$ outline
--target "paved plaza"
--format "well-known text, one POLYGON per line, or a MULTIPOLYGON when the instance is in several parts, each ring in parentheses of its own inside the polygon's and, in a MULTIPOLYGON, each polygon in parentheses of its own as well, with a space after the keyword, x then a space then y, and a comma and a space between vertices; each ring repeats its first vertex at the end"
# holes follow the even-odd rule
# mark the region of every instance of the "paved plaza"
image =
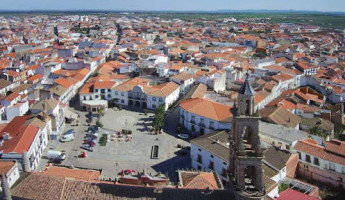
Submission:
MULTIPOLYGON (((74 141, 67 143, 63 143, 52 141, 49 147, 50 149, 66 151, 67 159, 61 164, 67 166, 73 166, 81 168, 98 169, 102 169, 102 178, 114 180, 119 172, 124 169, 132 169, 138 171, 146 170, 148 172, 154 173, 158 172, 167 173, 174 181, 175 170, 179 168, 188 168, 190 163, 189 155, 184 156, 180 156, 177 151, 182 151, 177 147, 177 143, 188 147, 190 143, 177 138, 170 130, 169 134, 164 132, 158 135, 153 134, 151 125, 154 114, 150 113, 146 115, 142 112, 108 109, 100 119, 104 127, 99 130, 99 138, 103 133, 108 134, 108 141, 106 146, 101 146, 98 142, 93 152, 87 152, 87 158, 77 158, 83 150, 79 148, 83 142, 85 131, 88 127, 86 123, 85 112, 76 111, 80 116, 80 123, 79 127, 72 127, 76 129, 76 135, 74 141), (134 138, 130 141, 119 141, 118 138, 114 138, 113 135, 123 129, 128 129, 133 131, 132 136, 134 138), (151 159, 151 149, 153 145, 159 145, 159 154, 158 159, 151 159)), ((66 125, 65 130, 71 129, 70 125, 66 125)), ((176 120, 170 125, 175 126, 176 120)), ((171 116, 166 119, 172 121, 171 116)), ((98 119, 95 117, 94 122, 98 119)))

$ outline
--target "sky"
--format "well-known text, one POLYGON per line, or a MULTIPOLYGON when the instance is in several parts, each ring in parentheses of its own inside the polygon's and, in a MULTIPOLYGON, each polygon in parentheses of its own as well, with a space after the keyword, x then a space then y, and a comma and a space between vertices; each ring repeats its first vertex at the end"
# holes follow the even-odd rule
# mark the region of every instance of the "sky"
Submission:
POLYGON ((224 9, 237 10, 245 10, 250 9, 259 10, 263 9, 276 10, 302 10, 325 11, 338 11, 345 12, 345 0, 0 0, 0 10, 78 10, 135 10, 158 11, 170 10, 183 11, 211 11, 224 9))

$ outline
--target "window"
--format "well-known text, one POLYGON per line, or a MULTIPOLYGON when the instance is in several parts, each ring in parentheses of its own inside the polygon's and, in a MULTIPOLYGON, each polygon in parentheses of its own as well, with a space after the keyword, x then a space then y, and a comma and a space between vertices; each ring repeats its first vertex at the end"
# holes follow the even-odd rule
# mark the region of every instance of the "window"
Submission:
POLYGON ((202 123, 204 123, 204 119, 202 118, 200 118, 200 123, 204 124, 202 123))
POLYGON ((105 91, 105 89, 101 89, 101 93, 104 93, 105 91))
POLYGON ((111 92, 111 89, 108 89, 108 92, 111 92))
POLYGON ((210 161, 209 165, 209 169, 214 170, 214 162, 212 161, 210 161))
POLYGON ((201 170, 201 166, 199 164, 198 166, 198 170, 201 170))
POLYGON ((152 108, 156 108, 156 105, 154 104, 152 104, 152 108))
POLYGON ((345 167, 342 167, 342 173, 345 174, 345 167))
POLYGON ((156 97, 152 97, 152 101, 156 101, 156 97))
POLYGON ((118 95, 118 93, 119 92, 115 91, 115 95, 118 95))
POLYGON ((109 97, 107 98, 111 98, 111 95, 110 94, 106 95, 109 97))
POLYGON ((209 156, 212 158, 214 158, 214 156, 212 155, 209 156))
POLYGON ((319 163, 319 159, 315 157, 314 158, 314 164, 319 166, 320 164, 319 163))
POLYGON ((202 157, 199 153, 198 155, 197 160, 198 163, 202 164, 202 157))
POLYGON ((163 99, 161 98, 159 98, 159 102, 163 102, 163 99))
POLYGON ((198 150, 199 151, 201 151, 200 147, 198 150))
POLYGON ((222 168, 222 173, 221 174, 222 176, 227 178, 227 172, 226 168, 222 168))
POLYGON ((298 152, 299 159, 301 160, 302 159, 301 154, 302 153, 298 152))
POLYGON ((195 123, 195 116, 192 116, 192 120, 191 118, 192 123, 195 123))
POLYGON ((95 98, 98 98, 100 96, 96 95, 95 94, 95 98))
POLYGON ((329 163, 329 170, 334 171, 335 171, 335 164, 333 163, 329 163))
POLYGON ((308 155, 306 155, 305 161, 309 163, 311 162, 310 156, 308 155))
POLYGON ((124 92, 121 92, 121 96, 124 96, 124 92))
POLYGON ((124 100, 121 100, 121 103, 124 103, 124 100))
POLYGON ((95 89, 95 92, 98 92, 98 89, 95 89))
POLYGON ((226 165, 226 162, 223 162, 223 165, 226 165))

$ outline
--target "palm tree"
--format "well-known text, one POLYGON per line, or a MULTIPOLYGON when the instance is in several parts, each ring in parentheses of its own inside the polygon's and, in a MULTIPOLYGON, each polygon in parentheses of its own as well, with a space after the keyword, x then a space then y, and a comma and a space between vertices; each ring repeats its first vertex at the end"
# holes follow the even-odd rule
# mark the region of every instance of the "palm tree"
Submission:
POLYGON ((310 134, 320 136, 326 138, 327 136, 319 126, 316 125, 312 127, 309 129, 309 132, 310 134))

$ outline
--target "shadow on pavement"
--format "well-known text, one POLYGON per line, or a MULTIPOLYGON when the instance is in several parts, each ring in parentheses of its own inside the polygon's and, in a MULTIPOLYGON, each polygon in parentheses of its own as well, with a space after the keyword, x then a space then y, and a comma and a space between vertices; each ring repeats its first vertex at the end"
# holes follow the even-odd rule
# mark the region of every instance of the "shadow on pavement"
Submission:
POLYGON ((176 156, 157 164, 152 166, 152 170, 153 169, 158 172, 160 172, 164 174, 168 174, 169 178, 171 182, 178 182, 177 170, 180 169, 186 169, 190 168, 190 160, 189 156, 176 156))

